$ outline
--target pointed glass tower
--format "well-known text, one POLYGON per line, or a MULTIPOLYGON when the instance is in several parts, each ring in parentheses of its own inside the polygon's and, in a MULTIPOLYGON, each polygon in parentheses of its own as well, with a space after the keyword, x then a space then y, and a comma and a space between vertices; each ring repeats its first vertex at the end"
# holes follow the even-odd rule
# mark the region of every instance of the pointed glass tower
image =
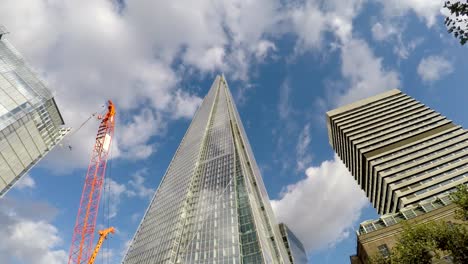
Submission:
POLYGON ((232 97, 223 76, 217 76, 209 92, 205 97, 172 160, 148 208, 123 261, 124 264, 161 263, 290 263, 277 223, 273 214, 267 193, 232 97))

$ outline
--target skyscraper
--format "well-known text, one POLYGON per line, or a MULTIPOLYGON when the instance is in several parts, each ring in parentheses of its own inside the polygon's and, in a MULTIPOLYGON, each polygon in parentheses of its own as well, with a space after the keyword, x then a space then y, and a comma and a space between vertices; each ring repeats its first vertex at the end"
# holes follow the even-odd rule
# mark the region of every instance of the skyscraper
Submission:
POLYGON ((150 204, 123 260, 124 264, 152 263, 290 263, 287 252, 282 241, 282 237, 271 208, 268 196, 238 113, 224 77, 217 76, 210 90, 197 111, 172 160, 150 204))
POLYGON ((395 89, 327 112, 327 121, 330 144, 351 172, 374 206, 380 214, 399 212, 403 208, 416 205, 455 190, 457 185, 468 182, 468 135, 464 129, 407 95, 395 89))
POLYGON ((304 247, 302 243, 296 236, 287 226, 286 224, 280 222, 279 226, 281 234, 283 238, 283 243, 284 243, 288 253, 291 262, 295 264, 307 264, 308 260, 307 259, 307 255, 304 247))
POLYGON ((4 195, 26 172, 50 151, 63 137, 70 129, 61 128, 64 122, 51 93, 38 77, 27 65, 19 53, 5 38, 6 31, 4 27, 0 26, 0 197, 4 195))

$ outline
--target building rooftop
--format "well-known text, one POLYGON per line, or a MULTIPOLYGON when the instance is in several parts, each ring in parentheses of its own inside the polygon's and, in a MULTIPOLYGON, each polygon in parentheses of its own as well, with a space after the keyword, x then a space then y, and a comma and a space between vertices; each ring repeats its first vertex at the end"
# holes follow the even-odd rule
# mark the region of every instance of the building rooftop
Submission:
POLYGON ((388 214, 384 215, 377 219, 371 220, 367 220, 361 223, 358 231, 357 232, 358 235, 368 234, 369 233, 386 227, 394 225, 402 221, 411 219, 435 210, 442 207, 453 203, 449 192, 444 194, 433 198, 429 200, 423 201, 419 204, 402 209, 400 212, 396 213, 388 214))

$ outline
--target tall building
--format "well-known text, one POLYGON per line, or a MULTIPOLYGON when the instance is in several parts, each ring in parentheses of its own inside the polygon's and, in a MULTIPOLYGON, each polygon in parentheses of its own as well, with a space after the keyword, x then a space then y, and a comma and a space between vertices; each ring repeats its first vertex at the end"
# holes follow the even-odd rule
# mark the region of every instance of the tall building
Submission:
POLYGON ((296 236, 287 226, 286 224, 280 222, 279 226, 281 234, 283 238, 283 243, 284 243, 288 253, 291 263, 298 264, 307 264, 308 260, 307 259, 307 255, 304 247, 302 243, 296 236))
POLYGON ((395 89, 327 112, 327 123, 330 143, 352 174, 373 205, 382 216, 377 219, 364 221, 357 232, 357 254, 350 257, 351 264, 370 264, 370 258, 378 254, 388 258, 402 231, 402 221, 408 221, 410 226, 431 221, 455 221, 454 216, 455 205, 451 203, 450 193, 454 191, 459 184, 468 184, 468 135, 464 129, 412 98, 395 89))
POLYGON ((0 25, 0 197, 4 195, 26 172, 50 151, 63 137, 70 129, 60 127, 65 124, 51 93, 40 79, 28 66, 20 54, 5 38, 6 29, 0 25))
POLYGON ((379 214, 395 213, 410 206, 416 206, 422 202, 426 202, 437 196, 443 196, 448 193, 454 191, 457 185, 468 183, 468 136, 465 130, 438 113, 400 91, 395 89, 327 112, 327 123, 330 143, 338 155, 348 168, 379 214))
POLYGON ((210 90, 197 111, 172 160, 150 204, 123 260, 124 264, 152 263, 290 263, 286 249, 282 241, 282 237, 271 208, 265 187, 238 113, 224 77, 217 76, 210 90))

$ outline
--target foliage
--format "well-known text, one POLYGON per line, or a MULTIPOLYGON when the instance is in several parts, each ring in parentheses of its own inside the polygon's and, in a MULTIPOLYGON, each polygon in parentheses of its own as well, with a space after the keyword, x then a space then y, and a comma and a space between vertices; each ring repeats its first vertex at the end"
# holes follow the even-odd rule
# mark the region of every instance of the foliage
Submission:
POLYGON ((446 17, 444 22, 447 28, 449 33, 453 33, 454 36, 460 40, 461 45, 464 45, 468 40, 468 2, 465 0, 460 0, 453 3, 450 1, 445 1, 444 6, 446 8, 450 11, 450 16, 446 17))
POLYGON ((384 256, 380 254, 376 254, 372 256, 371 256, 369 261, 370 261, 371 264, 391 264, 391 258, 389 257, 384 257, 384 256))
POLYGON ((464 185, 461 185, 457 187, 458 190, 451 195, 452 201, 460 207, 456 212, 458 220, 459 219, 464 220, 468 220, 468 187, 464 185))
MULTIPOLYGON (((460 224, 448 222, 431 222, 415 225, 411 225, 403 221, 403 230, 395 245, 391 250, 391 255, 385 258, 379 254, 371 257, 371 263, 380 264, 420 264, 433 263, 432 261, 440 259, 443 255, 450 255, 453 259, 453 263, 468 263, 468 229, 466 224, 460 224)), ((458 205, 457 218, 468 221, 468 189, 465 185, 461 185, 456 192, 451 195, 454 203, 458 205)))
POLYGON ((436 225, 435 232, 435 239, 437 243, 437 248, 444 251, 448 252, 453 258, 453 263, 468 263, 468 230, 465 225, 442 222, 436 225))
POLYGON ((433 257, 439 257, 438 253, 436 253, 437 244, 435 239, 436 227, 431 223, 423 224, 412 226, 406 224, 403 228, 403 231, 396 245, 392 250, 391 263, 400 264, 406 263, 409 264, 427 264, 431 263, 433 257))

